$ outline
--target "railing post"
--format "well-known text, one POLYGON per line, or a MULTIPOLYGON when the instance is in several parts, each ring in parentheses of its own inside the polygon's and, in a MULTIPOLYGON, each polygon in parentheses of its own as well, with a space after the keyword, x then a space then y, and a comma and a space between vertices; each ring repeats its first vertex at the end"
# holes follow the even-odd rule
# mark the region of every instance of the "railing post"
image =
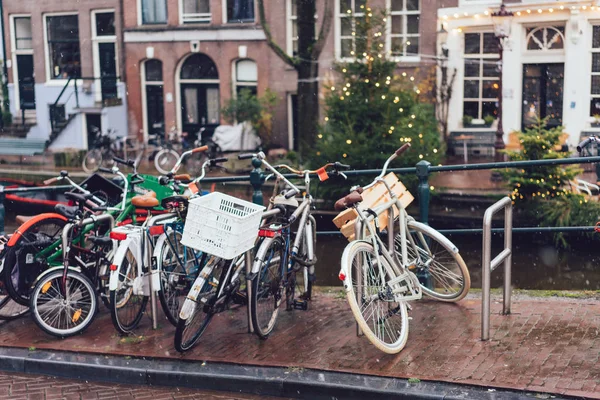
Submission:
POLYGON ((418 189, 419 208, 420 214, 420 222, 428 225, 428 216, 430 196, 430 191, 428 179, 430 174, 430 162, 423 160, 416 163, 416 173, 419 180, 418 189))
POLYGON ((252 161, 253 170, 250 173, 250 183, 254 190, 252 198, 253 203, 260 205, 264 205, 263 199, 262 188, 263 182, 264 184, 265 177, 261 168, 262 162, 259 158, 253 158, 252 161))
POLYGON ((74 88, 76 103, 76 108, 79 108, 78 88, 77 83, 77 78, 75 78, 74 81, 74 88))
POLYGON ((5 198, 4 186, 0 186, 0 235, 4 235, 5 233, 5 208, 4 204, 5 198))

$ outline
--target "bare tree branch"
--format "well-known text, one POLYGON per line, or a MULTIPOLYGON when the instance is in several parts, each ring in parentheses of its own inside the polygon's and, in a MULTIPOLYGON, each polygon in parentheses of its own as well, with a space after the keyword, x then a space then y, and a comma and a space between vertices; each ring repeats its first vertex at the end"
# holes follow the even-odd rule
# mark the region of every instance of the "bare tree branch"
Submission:
POLYGON ((311 56, 313 60, 317 60, 321 53, 327 38, 331 29, 332 15, 332 8, 331 0, 325 0, 323 18, 321 26, 318 37, 313 47, 311 56))
POLYGON ((298 60, 294 58, 289 56, 281 47, 274 42, 273 38, 265 16, 264 0, 258 0, 258 4, 260 20, 261 25, 266 37, 268 46, 274 51, 276 55, 280 58, 287 64, 295 68, 297 68, 298 60))

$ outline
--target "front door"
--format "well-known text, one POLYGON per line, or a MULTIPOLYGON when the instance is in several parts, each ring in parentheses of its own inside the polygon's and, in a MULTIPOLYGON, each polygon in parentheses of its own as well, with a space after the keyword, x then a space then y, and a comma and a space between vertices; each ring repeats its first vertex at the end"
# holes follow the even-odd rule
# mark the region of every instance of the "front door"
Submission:
POLYGON ((219 99, 219 88, 218 84, 181 84, 181 95, 183 131, 187 133, 190 141, 198 137, 198 133, 202 130, 202 138, 211 137, 220 121, 219 110, 220 106, 219 99))
POLYGON ((146 111, 148 131, 149 135, 165 135, 164 122, 163 85, 146 85, 146 104, 147 108, 146 111))
POLYGON ((98 43, 101 85, 102 100, 115 99, 117 98, 117 79, 116 58, 115 43, 98 43))
POLYGON ((523 92, 522 125, 523 129, 536 123, 538 118, 548 118, 547 123, 547 127, 554 127, 562 125, 563 99, 564 63, 551 63, 547 64, 523 64, 523 92))
POLYGON ((35 101, 35 83, 33 61, 33 55, 17 55, 17 67, 18 81, 20 104, 20 110, 35 109, 36 102, 35 101))

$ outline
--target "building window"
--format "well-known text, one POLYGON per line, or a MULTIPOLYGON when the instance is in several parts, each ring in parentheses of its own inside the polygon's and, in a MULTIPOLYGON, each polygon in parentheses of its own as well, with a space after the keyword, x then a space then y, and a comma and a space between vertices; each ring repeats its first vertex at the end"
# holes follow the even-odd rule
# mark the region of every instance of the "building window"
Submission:
POLYGON ((96 28, 95 35, 99 37, 108 36, 116 36, 115 23, 115 15, 112 11, 110 12, 99 12, 95 13, 95 24, 96 28))
POLYGON ((564 49, 564 34, 565 30, 564 27, 539 27, 537 28, 528 28, 526 40, 527 44, 527 51, 543 51, 564 49))
POLYGON ((234 82, 235 94, 239 94, 243 89, 249 90, 253 95, 257 95, 257 64, 252 60, 246 59, 244 60, 240 60, 235 63, 235 80, 234 82))
MULTIPOLYGON (((298 37, 297 14, 297 0, 288 0, 287 5, 288 14, 287 35, 287 53, 295 57, 298 53, 298 37)), ((315 39, 318 34, 318 27, 315 22, 315 39)), ((317 16, 315 13, 315 21, 317 20, 317 16)))
POLYGON ((254 0, 226 0, 227 14, 227 22, 231 23, 235 23, 254 22, 254 0))
POLYGON ((47 32, 47 36, 49 56, 50 79, 63 79, 81 76, 80 53, 79 36, 78 19, 78 15, 64 15, 60 16, 46 16, 47 32))
POLYGON ((182 17, 181 19, 182 23, 211 23, 210 0, 181 0, 182 17))
POLYGON ((339 0, 340 33, 339 38, 340 56, 343 58, 354 57, 355 53, 360 53, 364 49, 357 48, 356 37, 356 26, 364 17, 365 0, 339 0))
POLYGON ((495 117, 497 116, 497 109, 499 82, 499 75, 497 67, 498 53, 498 46, 496 36, 492 33, 466 33, 464 36, 464 76, 463 115, 469 116, 476 119, 481 119, 489 115, 495 117))
POLYGON ((142 80, 144 87, 145 98, 144 96, 145 124, 146 132, 150 135, 165 135, 164 116, 163 85, 162 62, 159 60, 151 59, 144 62, 143 75, 142 80))
POLYGON ((389 40, 391 43, 391 51, 394 56, 419 56, 419 31, 420 11, 419 0, 391 0, 390 9, 390 17, 389 40))
POLYGON ((115 21, 115 13, 112 11, 106 11, 98 12, 92 11, 92 17, 93 25, 92 34, 94 65, 94 76, 97 78, 95 82, 96 92, 96 100, 99 101, 107 102, 118 98, 117 75, 117 51, 115 21))
POLYGON ((142 24, 167 24, 167 11, 166 0, 141 0, 141 20, 142 24))
POLYGON ((590 116, 600 115, 600 24, 593 27, 592 34, 592 54, 591 77, 591 97, 590 116))
POLYGON ((32 38, 31 17, 14 17, 14 24, 15 46, 16 50, 25 50, 32 49, 32 38))

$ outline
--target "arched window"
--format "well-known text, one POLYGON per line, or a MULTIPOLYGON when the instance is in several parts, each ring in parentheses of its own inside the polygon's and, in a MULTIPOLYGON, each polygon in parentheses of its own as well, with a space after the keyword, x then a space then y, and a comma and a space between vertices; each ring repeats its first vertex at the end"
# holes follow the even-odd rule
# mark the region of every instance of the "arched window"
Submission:
POLYGON ((144 132, 146 136, 151 135, 165 135, 164 116, 163 83, 162 61, 155 59, 149 59, 143 63, 142 75, 144 118, 144 132))
POLYGON ((236 95, 240 93, 241 90, 246 89, 251 91, 255 96, 257 93, 257 64, 253 60, 247 59, 243 59, 235 62, 234 73, 234 85, 233 85, 236 95))
POLYGON ((564 34, 565 30, 564 27, 540 27, 536 28, 529 28, 527 31, 527 50, 532 51, 543 51, 564 49, 564 34))
POLYGON ((216 65, 210 57, 201 53, 197 53, 188 57, 184 61, 179 74, 182 130, 190 136, 190 139, 196 137, 197 133, 202 132, 204 136, 212 135, 216 127, 220 122, 219 74, 216 65))

